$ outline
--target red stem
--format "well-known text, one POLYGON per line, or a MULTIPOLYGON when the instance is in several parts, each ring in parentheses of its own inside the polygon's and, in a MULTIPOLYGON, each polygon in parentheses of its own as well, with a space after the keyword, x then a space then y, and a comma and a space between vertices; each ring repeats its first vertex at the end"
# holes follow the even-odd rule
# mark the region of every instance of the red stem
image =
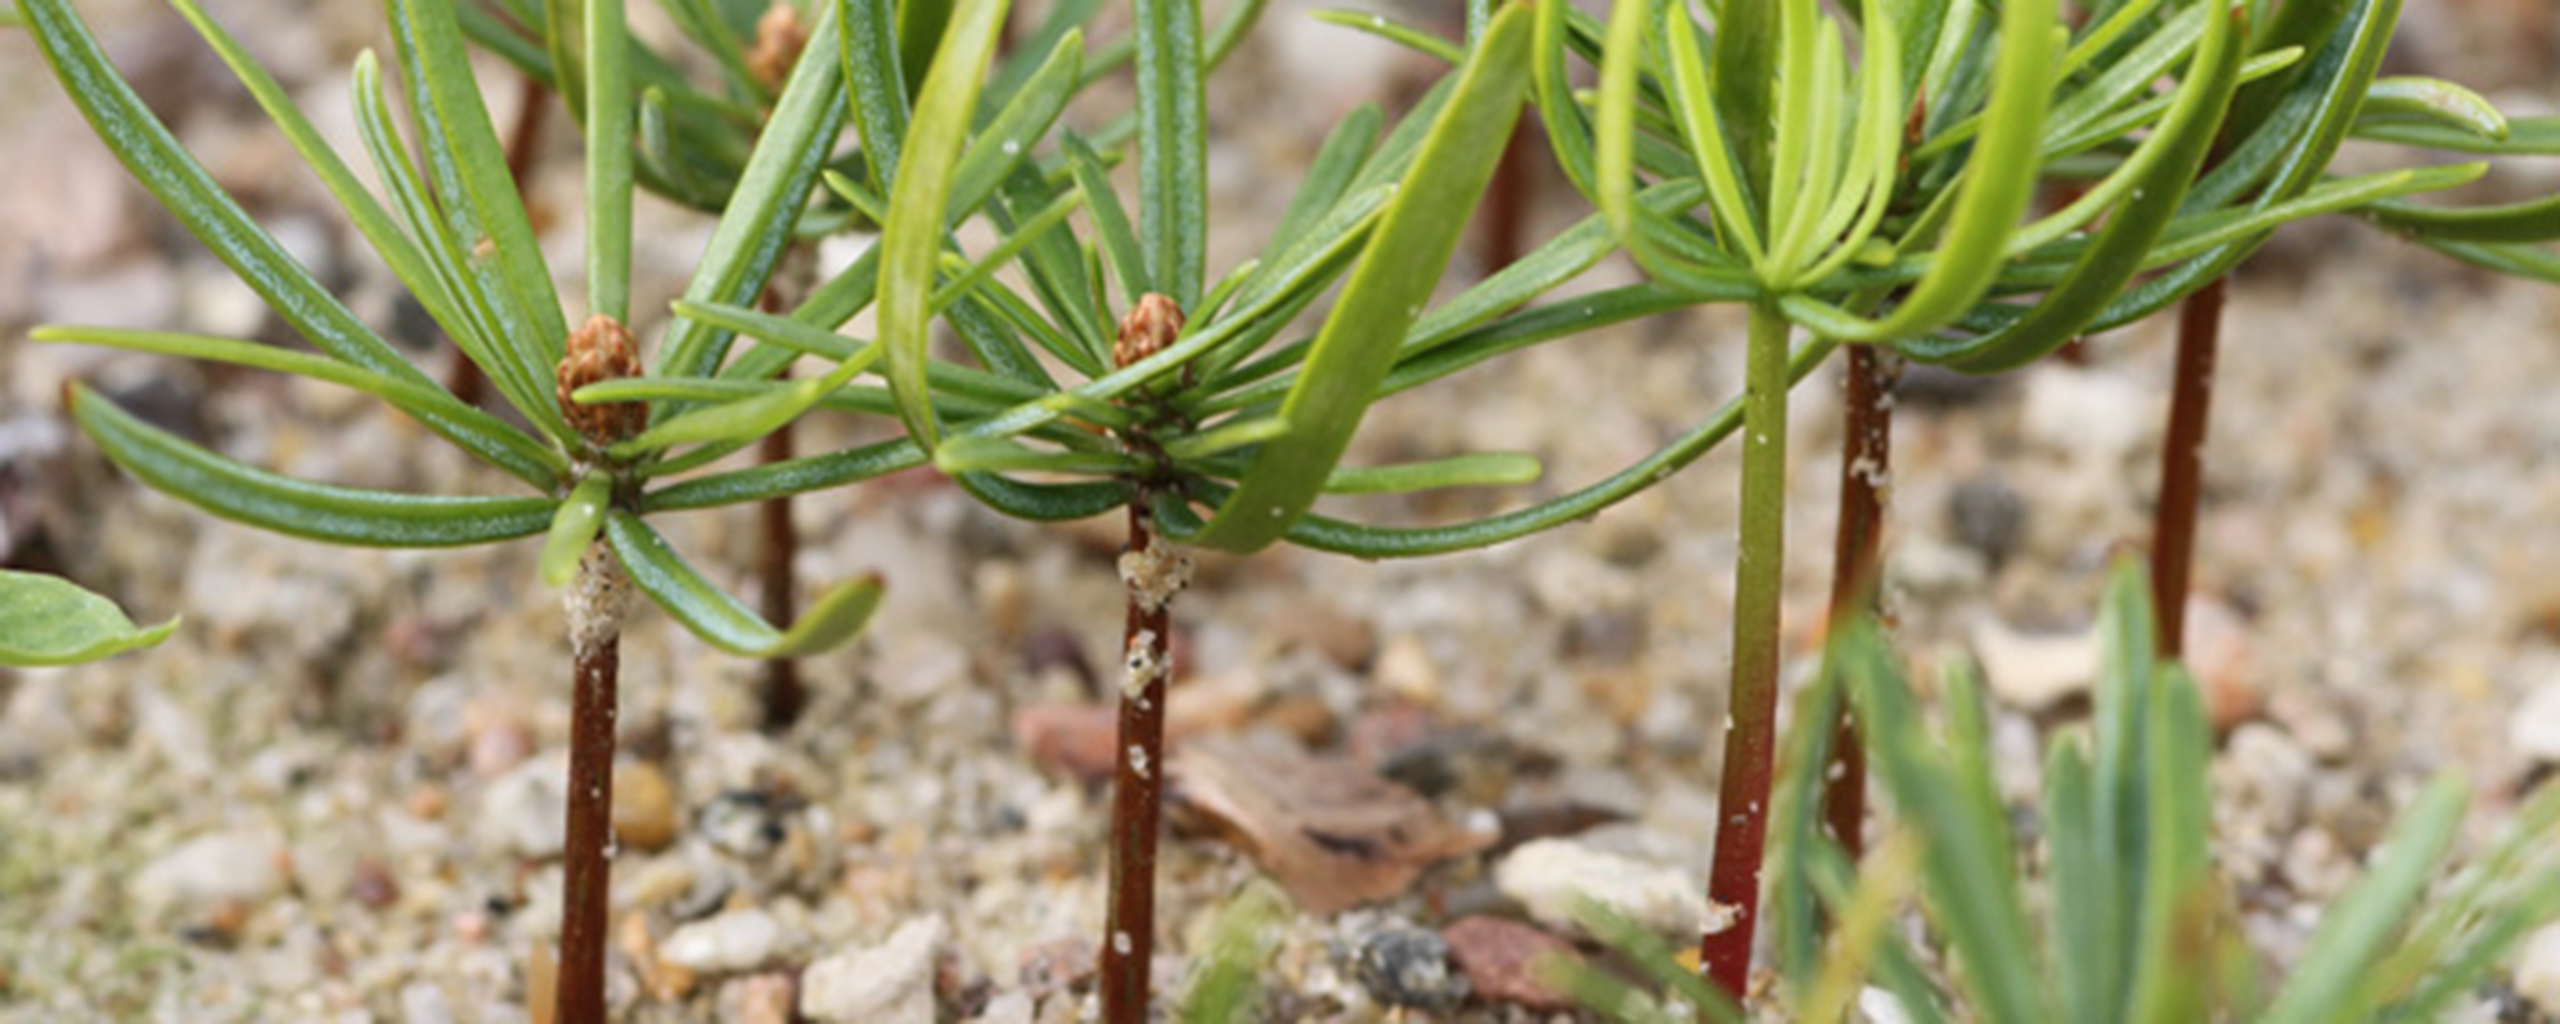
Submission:
MULTIPOLYGON (((794 564, 797 546, 790 495, 767 498, 758 507, 761 535, 759 557, 761 615, 779 627, 787 627, 795 615, 795 585, 794 564)), ((768 732, 785 732, 799 719, 807 703, 807 693, 794 659, 778 658, 764 664, 763 725, 768 732)), ((792 425, 786 424, 763 437, 759 444, 759 463, 769 465, 790 460, 795 452, 792 425)))
MULTIPOLYGON (((1130 663, 1152 666, 1133 698, 1124 686, 1121 701, 1113 801, 1109 907, 1105 941, 1100 956, 1102 1019, 1108 1024, 1145 1024, 1149 1010, 1149 971, 1154 933, 1154 887, 1160 814, 1166 681, 1169 676, 1169 600, 1155 603, 1143 598, 1135 582, 1129 587, 1123 649, 1130 663)), ((1129 505, 1129 552, 1147 553, 1153 543, 1149 496, 1142 488, 1129 505)))
POLYGON ((575 684, 572 713, 572 740, 564 863, 565 883, 555 1017, 560 1024, 598 1024, 605 1020, 605 957, 611 869, 613 764, 616 744, 619 632, 617 627, 597 636, 573 641, 575 684))
POLYGON ((2222 311, 2226 299, 2227 278, 2222 278, 2191 295, 2181 306, 2173 390, 2161 465, 2161 479, 2151 567, 2155 619, 2161 655, 2173 658, 2181 655, 2199 501, 2203 460, 2222 311))
MULTIPOLYGON (((1880 572, 1880 549, 1885 497, 1890 483, 1892 432, 1892 391, 1900 372, 1897 358, 1873 346, 1851 346, 1846 376, 1845 425, 1842 451, 1841 494, 1829 617, 1835 628, 1854 616, 1874 611, 1880 572)), ((1866 774, 1865 753, 1850 704, 1842 700, 1835 718, 1831 768, 1825 778, 1824 820, 1832 836, 1853 860, 1862 854, 1866 774)))

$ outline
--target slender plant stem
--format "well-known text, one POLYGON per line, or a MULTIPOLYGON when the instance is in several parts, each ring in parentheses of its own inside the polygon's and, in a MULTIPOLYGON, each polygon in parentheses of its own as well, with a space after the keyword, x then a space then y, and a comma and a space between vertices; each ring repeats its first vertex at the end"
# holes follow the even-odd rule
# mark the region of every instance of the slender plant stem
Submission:
POLYGON ((1728 926, 1708 933, 1701 940, 1701 963, 1708 976, 1739 1001, 1747 990, 1763 865, 1763 849, 1774 763, 1774 729, 1780 654, 1780 601, 1783 578, 1789 323, 1773 304, 1752 306, 1747 355, 1740 548, 1736 574, 1732 671, 1719 798, 1720 813, 1709 882, 1710 901, 1733 912, 1728 926))
POLYGON ((1126 670, 1121 698, 1112 815, 1109 907, 1105 942, 1100 955, 1102 1018, 1108 1024, 1143 1024, 1148 1018, 1150 964, 1154 931, 1154 888, 1160 813, 1166 680, 1170 674, 1169 636, 1171 588, 1156 567, 1179 562, 1154 535, 1150 502, 1143 486, 1128 507, 1128 544, 1121 570, 1128 592, 1124 638, 1126 670))
POLYGON ((1536 184, 1537 164, 1532 158, 1535 139, 1539 137, 1530 120, 1534 115, 1524 116, 1516 127, 1498 162, 1486 194, 1480 243, 1481 273, 1488 276, 1516 262, 1523 253, 1525 233, 1536 184))
MULTIPOLYGON (((793 496, 785 494, 762 500, 758 509, 760 538, 758 560, 761 614, 779 626, 791 622, 795 614, 797 536, 793 519, 793 496)), ((788 731, 799 719, 807 704, 807 691, 794 659, 782 658, 765 661, 762 685, 762 727, 769 733, 788 731)), ((804 244, 788 248, 759 301, 765 312, 783 314, 804 300, 815 271, 813 250, 804 244)), ((794 455, 794 424, 785 423, 766 435, 758 444, 758 462, 770 465, 790 460, 794 455)), ((777 377, 789 378, 788 366, 777 377)))
MULTIPOLYGON (((1892 433, 1892 391, 1900 373, 1899 358, 1879 346, 1859 345, 1850 347, 1846 374, 1840 500, 1829 616, 1834 626, 1875 609, 1880 574, 1880 547, 1884 510, 1890 484, 1892 433)), ((1854 860, 1863 853, 1866 773, 1865 754, 1851 705, 1843 700, 1835 717, 1832 763, 1825 777, 1824 820, 1833 837, 1854 860)))
POLYGON ((617 724, 620 622, 629 587, 619 561, 601 541, 589 549, 566 596, 574 669, 571 760, 568 793, 560 958, 555 995, 555 1019, 563 1024, 596 1024, 605 1020, 605 956, 613 842, 611 812, 617 724))
POLYGON ((2160 654, 2173 658, 2181 655, 2199 502, 2203 459, 2220 328, 2228 281, 2222 277, 2190 296, 2181 305, 2172 397, 2161 463, 2161 477, 2151 569, 2154 610, 2160 654))

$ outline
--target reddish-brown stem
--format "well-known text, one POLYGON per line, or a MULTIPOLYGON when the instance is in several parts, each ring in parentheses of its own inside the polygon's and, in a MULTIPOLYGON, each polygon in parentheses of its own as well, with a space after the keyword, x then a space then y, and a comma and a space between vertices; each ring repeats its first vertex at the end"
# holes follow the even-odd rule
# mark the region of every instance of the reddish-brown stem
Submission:
POLYGON ((1107 1024, 1142 1024, 1148 1019, 1150 963, 1154 930, 1154 888, 1160 813, 1166 680, 1169 676, 1169 594, 1128 568, 1132 561, 1142 564, 1154 545, 1149 498, 1142 487, 1128 507, 1129 561, 1124 561, 1123 576, 1129 583, 1124 634, 1125 674, 1121 700, 1112 814, 1108 918, 1100 962, 1102 1018, 1107 1024))
POLYGON ((618 710, 619 623, 623 584, 619 562, 599 543, 580 565, 579 579, 568 596, 574 675, 560 956, 555 993, 555 1019, 563 1024, 598 1024, 605 1020, 605 959, 613 842, 611 813, 618 710))
POLYGON ((2180 311, 2172 397, 2161 463, 2161 478, 2151 563, 2154 609, 2161 655, 2174 658, 2181 654, 2211 395, 2222 312, 2226 297, 2227 277, 2213 282, 2186 299, 2180 311))
MULTIPOLYGON (((1880 574, 1880 546, 1885 502, 1890 480, 1892 429, 1892 391, 1900 372, 1897 357, 1875 346, 1857 345, 1848 350, 1841 474, 1841 492, 1829 616, 1834 628, 1874 609, 1880 574)), ((1830 834, 1853 859, 1862 854, 1866 774, 1865 754, 1851 706, 1843 700, 1835 717, 1831 765, 1825 777, 1823 817, 1830 834)))
POLYGON ((1781 591, 1783 582, 1789 322, 1772 304, 1753 307, 1746 362, 1741 515, 1733 623, 1733 662, 1724 735, 1723 775, 1719 783, 1719 808, 1708 895, 1728 921, 1700 938, 1701 965, 1711 979, 1739 1002, 1747 992, 1763 867, 1769 801, 1774 770, 1776 705, 1781 655, 1781 591))
MULTIPOLYGON (((762 616, 778 625, 790 623, 795 613, 794 564, 797 546, 790 497, 786 495, 765 499, 758 506, 761 536, 759 553, 760 601, 762 616)), ((781 658, 764 663, 763 726, 769 732, 784 732, 796 723, 807 703, 807 694, 793 659, 781 658)), ((759 462, 769 465, 790 460, 794 453, 793 429, 787 423, 764 437, 759 444, 759 462)))
POLYGON ((1481 237, 1481 273, 1488 276, 1515 262, 1521 255, 1531 201, 1534 192, 1537 163, 1531 159, 1535 136, 1528 117, 1517 125, 1496 166, 1486 194, 1481 237))

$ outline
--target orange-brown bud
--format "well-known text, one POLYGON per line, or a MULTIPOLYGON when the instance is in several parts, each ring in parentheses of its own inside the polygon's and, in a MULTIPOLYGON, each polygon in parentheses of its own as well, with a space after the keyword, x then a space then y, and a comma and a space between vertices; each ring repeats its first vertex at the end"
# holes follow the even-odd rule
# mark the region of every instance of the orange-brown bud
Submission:
POLYGON ((639 376, 643 370, 634 340, 627 329, 612 317, 598 313, 568 337, 564 356, 556 370, 557 401, 565 421, 590 443, 602 448, 639 434, 647 426, 647 405, 637 402, 578 403, 571 396, 582 387, 604 381, 639 376))
POLYGON ((758 20, 754 45, 747 59, 749 71, 763 85, 778 90, 783 86, 799 59, 808 41, 808 33, 795 7, 785 2, 775 2, 758 20))
POLYGON ((1156 354, 1171 346, 1186 324, 1184 313, 1173 299, 1163 294, 1149 293, 1140 298, 1135 308, 1128 313, 1119 324, 1117 338, 1113 347, 1113 357, 1116 367, 1126 367, 1156 354))

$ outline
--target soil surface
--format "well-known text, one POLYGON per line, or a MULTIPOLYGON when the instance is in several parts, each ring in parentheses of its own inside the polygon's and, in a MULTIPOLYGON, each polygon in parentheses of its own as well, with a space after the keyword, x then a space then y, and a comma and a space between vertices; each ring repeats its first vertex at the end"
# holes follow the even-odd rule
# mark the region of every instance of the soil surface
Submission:
MULTIPOLYGON (((304 381, 26 341, 34 323, 113 324, 290 341, 290 333, 128 180, 64 99, 22 33, 0 35, 0 561, 72 574, 149 620, 186 615, 166 646, 90 668, 0 674, 0 1020, 527 1020, 556 934, 568 694, 562 609, 534 572, 536 541, 449 553, 336 550, 221 522, 121 477, 59 415, 58 388, 74 376, 224 453, 311 480, 450 495, 515 492, 370 398, 304 381)), ((643 603, 625 637, 613 1001, 627 1019, 781 1021, 814 1000, 880 999, 877 1019, 1080 1020, 1102 916, 1107 794, 1077 778, 1112 742, 1091 730, 1119 668, 1118 519, 1046 528, 1002 519, 930 475, 909 474, 796 502, 801 586, 879 571, 891 598, 861 643, 800 665, 811 702, 788 732, 761 732, 760 666, 722 656, 643 603)), ((2344 222, 2295 227, 2238 276, 2217 389, 2189 646, 2223 732, 2215 773, 2219 850, 2259 950, 2284 966, 2409 796, 2436 772, 2462 771, 2478 790, 2461 849, 2485 839, 2560 753, 2560 290, 2506 282, 2344 222)), ((1174 1003, 1220 908, 1242 899, 1282 908, 1262 1006, 1269 1020, 1386 1020, 1399 999, 1440 1020, 1542 1020, 1571 1013, 1457 993, 1444 943, 1477 965, 1556 937, 1534 921, 1546 876, 1607 868, 1682 927, 1714 831, 1738 460, 1723 450, 1592 521, 1478 554, 1377 565, 1295 550, 1202 562, 1176 607, 1177 740, 1287 786, 1331 772, 1383 773, 1419 797, 1392 806, 1456 835, 1427 868, 1349 911, 1313 913, 1306 889, 1275 893, 1232 834, 1185 820, 1164 845, 1158 1002, 1174 1003)), ((2072 726, 2097 651, 2089 623, 2110 559, 2146 538, 2171 349, 2164 323, 2095 338, 2076 356, 1988 382, 1915 372, 1900 401, 1888 555, 1899 638, 1917 658, 1969 649, 1988 669, 2003 786, 2027 797, 2046 735, 2072 726)), ((1543 483, 1416 500, 1346 501, 1341 511, 1393 522, 1447 522, 1566 492, 1654 449, 1737 391, 1742 327, 1733 310, 1702 310, 1566 340, 1379 405, 1362 429, 1356 462, 1518 449, 1546 461, 1543 483)), ((441 370, 435 333, 199 40, 161 4, 107 0, 78 6, 218 180, 370 322, 441 370)), ((1214 270, 1251 254, 1331 120, 1361 101, 1403 102, 1435 69, 1282 2, 1213 87, 1214 270)), ((2517 113, 2554 113, 2553 13, 2539 0, 2412 4, 2392 72, 2456 76, 2517 113)), ((352 155, 346 67, 365 46, 388 52, 371 4, 208 2, 352 155)), ((1829 373, 1797 391, 1787 588, 1789 676, 1800 681, 1820 640, 1838 476, 1839 379, 1829 373)), ((562 287, 580 288, 578 140, 555 116, 532 185, 562 287)), ((740 594, 753 594, 753 508, 658 519, 676 545, 740 594)), ((699 215, 643 204, 638 309, 675 294, 710 228, 699 215)), ((2547 1019, 2560 996, 2519 980, 2477 993, 2467 1019, 2547 1019)), ((1533 238, 1588 213, 1551 171, 1534 180, 1533 238)), ((803 453, 884 435, 887 424, 816 417, 798 435, 803 453)), ((2484 185, 2508 198, 2560 189, 2560 160, 2484 185)), ((2560 932, 2513 976, 2560 981, 2560 932)), ((511 75, 489 66, 487 93, 502 125, 519 101, 511 75)), ((1587 288, 1635 279, 1613 262, 1587 288)))

